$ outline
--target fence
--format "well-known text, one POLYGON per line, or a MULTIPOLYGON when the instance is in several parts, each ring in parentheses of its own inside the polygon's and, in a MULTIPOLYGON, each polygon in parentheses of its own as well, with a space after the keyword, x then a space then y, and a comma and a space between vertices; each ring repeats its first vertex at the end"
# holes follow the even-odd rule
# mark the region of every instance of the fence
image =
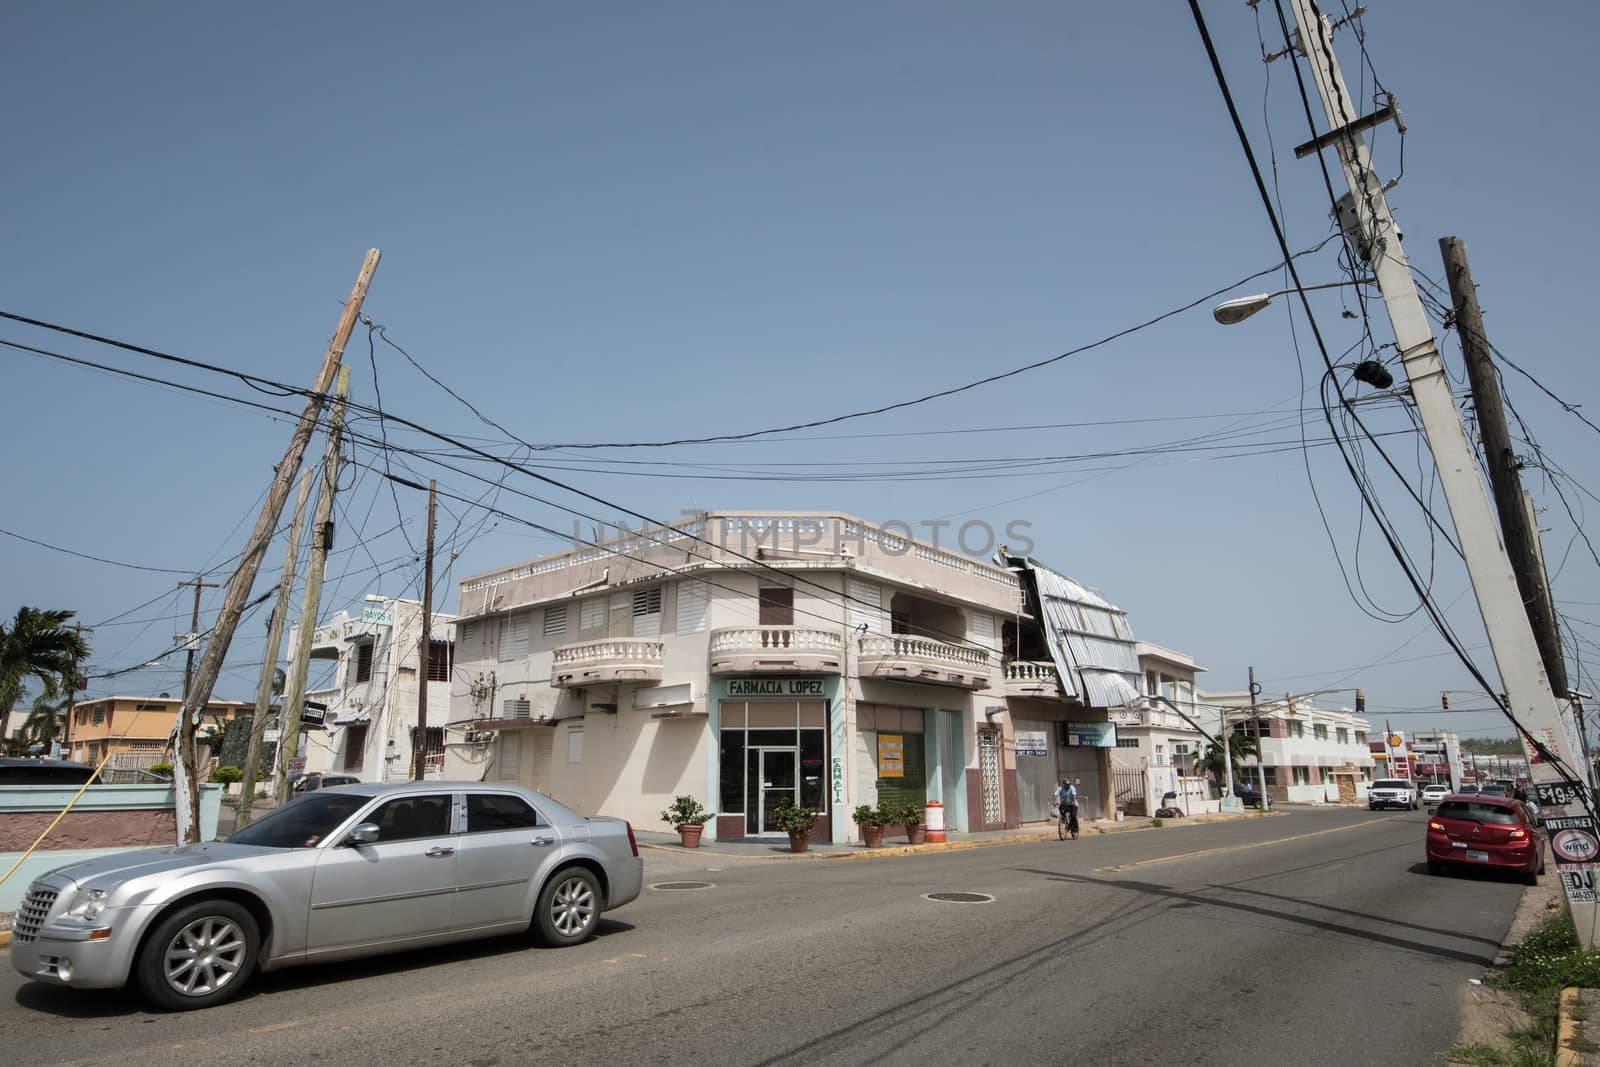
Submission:
POLYGON ((1114 806, 1130 815, 1149 815, 1149 808, 1147 802, 1146 775, 1144 769, 1134 768, 1112 767, 1113 779, 1114 806))

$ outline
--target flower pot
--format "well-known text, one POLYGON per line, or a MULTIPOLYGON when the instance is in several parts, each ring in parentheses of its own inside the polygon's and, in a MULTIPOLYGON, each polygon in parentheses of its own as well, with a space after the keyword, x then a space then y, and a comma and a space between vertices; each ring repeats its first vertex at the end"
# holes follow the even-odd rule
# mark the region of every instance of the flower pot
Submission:
POLYGON ((871 848, 878 848, 882 846, 884 834, 884 827, 863 825, 861 829, 863 840, 866 847, 871 848))
POLYGON ((685 823, 678 826, 682 848, 698 848, 704 831, 704 826, 700 824, 689 824, 685 823))
POLYGON ((809 850, 809 834, 794 834, 792 832, 789 836, 791 852, 805 852, 809 850))
POLYGON ((926 840, 926 828, 924 824, 915 824, 906 826, 908 842, 913 845, 917 845, 924 844, 926 840))

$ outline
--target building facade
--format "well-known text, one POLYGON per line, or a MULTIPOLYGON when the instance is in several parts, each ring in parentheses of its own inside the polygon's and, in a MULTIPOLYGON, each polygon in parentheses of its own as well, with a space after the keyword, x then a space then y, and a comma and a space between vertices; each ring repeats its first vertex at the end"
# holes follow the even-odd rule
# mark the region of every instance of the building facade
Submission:
POLYGON ((1316 706, 1309 698, 1291 696, 1261 703, 1252 717, 1248 692, 1201 693, 1200 702, 1222 710, 1234 733, 1255 737, 1259 720, 1261 732, 1258 742, 1262 758, 1250 757, 1233 773, 1258 789, 1264 776, 1266 793, 1276 801, 1302 803, 1364 803, 1368 785, 1375 775, 1370 722, 1346 709, 1327 709, 1316 706))
MULTIPOLYGON (((311 681, 305 699, 325 706, 325 727, 303 729, 299 751, 306 759, 305 772, 344 771, 371 782, 409 779, 418 743, 427 745, 426 777, 443 775, 445 724, 450 715, 451 674, 455 648, 454 616, 434 612, 430 629, 431 645, 426 666, 421 657, 422 603, 411 599, 369 596, 360 615, 342 611, 315 629, 311 645, 311 681), (425 683, 428 694, 428 719, 425 734, 418 735, 418 688, 425 683)), ((295 648, 299 629, 291 630, 289 648, 295 648)), ((277 740, 277 731, 269 729, 268 740, 277 740)))
MULTIPOLYGON (((109 756, 108 772, 132 771, 169 761, 171 753, 168 742, 182 704, 181 699, 167 696, 133 696, 113 695, 75 703, 71 712, 70 740, 64 745, 63 758, 96 765, 109 756)), ((241 701, 213 700, 206 705, 197 735, 204 746, 227 722, 237 716, 254 714, 254 703, 241 701)))

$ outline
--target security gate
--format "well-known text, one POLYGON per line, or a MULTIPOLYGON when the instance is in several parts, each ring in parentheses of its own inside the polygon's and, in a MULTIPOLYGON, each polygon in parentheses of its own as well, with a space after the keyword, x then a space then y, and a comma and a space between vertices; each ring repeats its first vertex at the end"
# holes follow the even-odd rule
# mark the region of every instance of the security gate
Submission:
POLYGON ((983 823, 985 828, 1003 825, 1003 809, 1001 795, 999 747, 999 732, 991 730, 979 732, 979 757, 983 823))

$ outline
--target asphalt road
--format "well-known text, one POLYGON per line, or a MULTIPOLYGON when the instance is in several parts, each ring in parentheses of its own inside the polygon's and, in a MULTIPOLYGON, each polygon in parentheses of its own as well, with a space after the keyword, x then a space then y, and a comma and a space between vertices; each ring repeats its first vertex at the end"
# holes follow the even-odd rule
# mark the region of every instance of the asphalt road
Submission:
POLYGON ((148 1013, 133 994, 73 992, 25 982, 7 966, 0 983, 0 1032, 5 1063, 368 1064, 774 1064, 1279 1064, 1429 1064, 1456 1039, 1461 988, 1491 963, 1523 888, 1512 879, 1487 876, 1429 877, 1421 864, 1424 814, 1302 809, 1270 818, 874 860, 763 860, 646 850, 647 882, 695 880, 714 883, 706 890, 651 891, 607 919, 597 939, 574 949, 548 950, 511 939, 260 976, 239 1000, 211 1011, 166 1016, 148 1013), (989 903, 936 903, 922 894, 948 891, 992 894, 989 903))

